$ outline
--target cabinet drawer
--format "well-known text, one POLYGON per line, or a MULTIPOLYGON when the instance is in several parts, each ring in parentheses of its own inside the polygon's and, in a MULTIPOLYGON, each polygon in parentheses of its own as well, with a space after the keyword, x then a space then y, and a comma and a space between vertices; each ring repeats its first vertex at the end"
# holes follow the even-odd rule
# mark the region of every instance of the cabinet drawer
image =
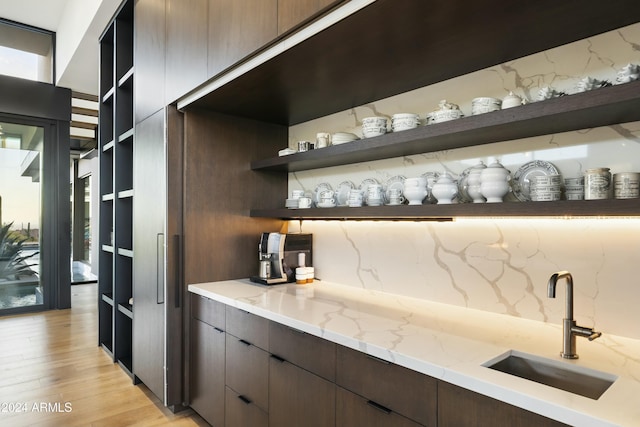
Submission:
POLYGON ((269 354, 265 351, 257 347, 239 339, 227 333, 226 338, 226 385, 239 394, 243 396, 265 411, 267 411, 268 405, 268 386, 269 354))
POLYGON ((294 364, 335 383, 336 344, 327 340, 308 334, 275 322, 270 322, 269 329, 269 338, 270 352, 294 364))
POLYGON ((264 350, 268 350, 269 338, 269 320, 230 306, 226 306, 226 320, 227 332, 256 346, 264 350))
POLYGON ((225 405, 226 409, 225 426, 230 427, 268 427, 268 415, 251 401, 244 396, 240 395, 227 387, 225 394, 225 405))
POLYGON ((336 388, 335 384, 286 361, 281 360, 272 355, 270 360, 269 383, 269 427, 278 427, 302 426, 307 427, 335 427, 336 388))
POLYGON ((336 420, 335 426, 340 427, 362 426, 373 427, 420 427, 420 424, 406 418, 382 406, 377 403, 366 399, 340 387, 337 387, 336 420))
POLYGON ((225 321, 225 306, 224 304, 196 294, 191 294, 191 316, 212 326, 221 330, 226 330, 225 321))
POLYGON ((224 425, 225 376, 225 333, 201 321, 192 318, 191 322, 190 345, 189 387, 190 406, 212 425, 224 425))
POLYGON ((364 353, 338 345, 337 356, 336 383, 345 388, 426 426, 435 426, 437 419, 437 381, 433 378, 400 366, 369 356, 364 353))

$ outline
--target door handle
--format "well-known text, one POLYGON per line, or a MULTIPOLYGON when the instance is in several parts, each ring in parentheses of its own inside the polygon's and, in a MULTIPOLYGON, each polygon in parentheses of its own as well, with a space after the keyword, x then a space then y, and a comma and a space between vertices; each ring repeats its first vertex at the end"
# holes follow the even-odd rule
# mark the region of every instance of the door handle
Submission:
POLYGON ((173 239, 174 243, 175 261, 175 269, 174 267, 175 274, 174 281, 174 308, 180 308, 181 304, 182 289, 183 267, 183 250, 181 236, 179 235, 174 235, 173 239))
POLYGON ((156 280, 156 300, 157 304, 164 304, 165 273, 164 275, 164 233, 158 233, 156 237, 156 280))

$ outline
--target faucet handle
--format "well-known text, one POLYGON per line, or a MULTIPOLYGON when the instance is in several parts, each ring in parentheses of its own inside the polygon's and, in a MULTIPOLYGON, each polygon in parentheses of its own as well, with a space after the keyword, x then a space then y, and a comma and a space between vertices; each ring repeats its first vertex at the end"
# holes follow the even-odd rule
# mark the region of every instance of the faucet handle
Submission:
POLYGON ((580 326, 575 325, 571 327, 571 332, 577 335, 579 335, 588 338, 589 341, 592 341, 600 337, 603 333, 595 331, 591 328, 588 328, 580 326))

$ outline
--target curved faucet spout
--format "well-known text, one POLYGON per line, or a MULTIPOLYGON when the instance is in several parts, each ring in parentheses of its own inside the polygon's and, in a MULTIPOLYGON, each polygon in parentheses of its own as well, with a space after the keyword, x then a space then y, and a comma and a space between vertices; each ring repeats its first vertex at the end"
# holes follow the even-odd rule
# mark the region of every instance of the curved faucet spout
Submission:
POLYGON ((573 279, 571 273, 567 271, 561 271, 553 274, 550 278, 548 282, 548 298, 556 298, 556 287, 558 279, 566 279, 565 319, 573 319, 573 279))
POLYGON ((566 303, 565 316, 563 320, 563 349, 560 355, 564 358, 573 359, 579 358, 576 352, 576 336, 581 336, 586 337, 591 341, 601 336, 601 332, 597 332, 590 328, 583 327, 577 325, 573 317, 573 279, 571 275, 568 271, 560 271, 552 275, 548 282, 548 298, 555 298, 557 282, 560 279, 566 279, 566 303))

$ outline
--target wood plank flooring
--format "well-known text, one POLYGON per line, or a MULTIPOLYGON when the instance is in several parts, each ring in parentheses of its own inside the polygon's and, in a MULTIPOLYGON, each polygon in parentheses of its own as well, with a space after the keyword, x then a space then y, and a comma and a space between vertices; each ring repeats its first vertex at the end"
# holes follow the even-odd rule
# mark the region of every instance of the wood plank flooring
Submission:
POLYGON ((158 399, 143 385, 133 385, 131 380, 108 356, 97 344, 97 291, 95 283, 72 286, 72 309, 39 313, 0 317, 0 426, 35 426, 39 427, 102 426, 114 427, 123 426, 208 426, 206 422, 190 409, 174 414, 162 405, 158 399))

